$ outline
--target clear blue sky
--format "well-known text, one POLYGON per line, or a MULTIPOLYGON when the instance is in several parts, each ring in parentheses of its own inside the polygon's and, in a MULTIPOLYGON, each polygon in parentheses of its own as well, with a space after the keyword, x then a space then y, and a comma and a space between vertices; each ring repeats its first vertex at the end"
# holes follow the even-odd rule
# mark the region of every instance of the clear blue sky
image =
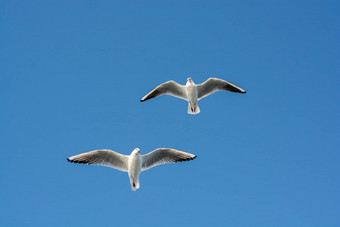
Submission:
POLYGON ((340 77, 339 68, 339 1, 143 1, 38 1, 0 0, 1 27, 0 44, 0 133, 1 147, 0 170, 0 226, 113 226, 141 225, 146 226, 340 226, 340 212, 339 97, 340 77), (127 174, 110 168, 66 163, 66 157, 95 149, 106 148, 128 155, 135 147, 140 147, 142 155, 160 147, 170 147, 196 154, 198 158, 194 161, 159 166, 142 173, 140 190, 132 193, 127 174), (248 91, 245 95, 223 92, 216 93, 198 102, 202 113, 195 116, 187 115, 187 102, 166 95, 140 104, 140 98, 160 83, 171 80, 184 84, 189 76, 198 84, 213 76, 233 83, 248 91))

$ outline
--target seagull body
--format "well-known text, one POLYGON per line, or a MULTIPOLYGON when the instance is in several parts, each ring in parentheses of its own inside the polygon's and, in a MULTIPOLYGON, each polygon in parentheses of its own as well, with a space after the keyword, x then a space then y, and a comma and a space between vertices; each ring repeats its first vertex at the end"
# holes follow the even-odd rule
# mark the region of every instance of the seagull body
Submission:
POLYGON ((142 168, 142 158, 139 152, 139 149, 135 149, 131 154, 129 157, 128 164, 128 175, 130 180, 131 188, 134 191, 140 187, 139 180, 139 176, 141 172, 142 168))
POLYGON ((139 176, 141 172, 158 165, 177 162, 186 161, 192 160, 196 158, 196 155, 173 149, 167 148, 159 148, 149 153, 144 155, 140 155, 140 150, 137 148, 135 148, 130 155, 123 155, 108 149, 100 150, 96 150, 80 154, 67 158, 68 162, 79 163, 97 165, 105 166, 117 169, 128 173, 132 190, 135 191, 140 187, 139 176))
POLYGON ((215 78, 210 78, 203 83, 196 85, 191 78, 188 78, 185 86, 179 84, 174 81, 169 81, 162 84, 157 87, 151 91, 140 100, 142 102, 155 97, 165 94, 174 96, 188 101, 188 114, 196 114, 201 113, 197 103, 199 100, 217 91, 222 90, 240 93, 246 93, 246 91, 240 88, 233 84, 223 80, 215 78))
POLYGON ((188 108, 188 113, 191 114, 197 114, 201 111, 200 110, 197 104, 198 98, 198 91, 197 87, 191 79, 190 77, 187 81, 186 86, 186 92, 188 103, 189 103, 188 108))

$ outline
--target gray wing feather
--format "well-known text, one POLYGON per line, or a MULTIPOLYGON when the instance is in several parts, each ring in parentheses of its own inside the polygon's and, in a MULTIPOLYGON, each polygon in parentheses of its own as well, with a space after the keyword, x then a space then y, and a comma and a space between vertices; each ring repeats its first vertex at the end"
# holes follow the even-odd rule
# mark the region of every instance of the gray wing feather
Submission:
POLYGON ((246 91, 235 85, 226 81, 220 79, 214 78, 209 78, 208 80, 201 84, 197 85, 198 93, 198 99, 201 99, 217 91, 222 90, 241 93, 246 93, 246 91))
POLYGON ((186 100, 187 98, 185 86, 179 84, 174 81, 169 81, 167 82, 162 84, 157 87, 150 92, 141 99, 140 101, 143 102, 149 99, 162 95, 166 94, 170 95, 186 100))
POLYGON ((192 160, 196 158, 196 155, 195 155, 185 152, 173 149, 167 148, 159 148, 147 154, 143 155, 142 156, 142 171, 146 170, 158 165, 177 162, 186 161, 192 160))
POLYGON ((128 156, 120 154, 111 150, 105 149, 103 150, 96 150, 80 154, 67 158, 68 161, 74 163, 78 163, 94 165, 98 165, 105 166, 117 169, 123 171, 127 172, 128 168, 128 156))

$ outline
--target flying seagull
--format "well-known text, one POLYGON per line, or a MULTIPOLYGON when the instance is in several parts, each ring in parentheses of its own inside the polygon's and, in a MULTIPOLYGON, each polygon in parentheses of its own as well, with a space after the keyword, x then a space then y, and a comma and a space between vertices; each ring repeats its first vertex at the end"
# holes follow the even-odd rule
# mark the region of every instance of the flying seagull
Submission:
POLYGON ((185 100, 189 102, 188 109, 188 114, 196 114, 201 113, 197 103, 199 100, 217 91, 222 90, 240 93, 246 93, 246 91, 235 85, 221 79, 214 78, 210 78, 203 83, 196 85, 190 77, 189 77, 185 86, 179 84, 174 81, 169 81, 162 84, 157 87, 151 91, 140 100, 142 102, 155 97, 166 94, 174 96, 185 100))
POLYGON ((140 150, 137 148, 135 148, 130 155, 124 155, 107 149, 90 151, 90 152, 83 153, 67 158, 68 161, 74 163, 79 163, 105 166, 120 170, 128 173, 130 180, 131 188, 134 192, 140 187, 139 178, 140 173, 155 166, 163 164, 170 163, 192 160, 196 158, 196 155, 173 149, 167 148, 159 148, 149 153, 144 155, 140 155, 140 150))

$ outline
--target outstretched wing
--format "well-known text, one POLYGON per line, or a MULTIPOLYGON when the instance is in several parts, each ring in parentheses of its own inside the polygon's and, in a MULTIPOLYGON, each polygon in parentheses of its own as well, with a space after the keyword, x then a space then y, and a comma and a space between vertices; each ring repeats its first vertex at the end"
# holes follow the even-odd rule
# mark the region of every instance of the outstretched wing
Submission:
POLYGON ((96 150, 80 154, 67 158, 68 162, 87 164, 94 165, 98 165, 105 166, 117 169, 123 171, 127 172, 128 170, 128 156, 120 154, 111 150, 106 149, 104 150, 96 150))
POLYGON ((196 155, 195 155, 185 152, 173 149, 167 148, 159 148, 147 154, 143 155, 142 156, 142 171, 146 170, 158 165, 177 162, 186 161, 192 160, 196 158, 196 155))
POLYGON ((246 93, 246 91, 235 85, 226 81, 220 79, 214 78, 209 78, 209 79, 204 82, 204 83, 197 85, 198 95, 198 99, 201 99, 217 91, 222 90, 241 93, 246 93))
POLYGON ((162 84, 157 87, 150 92, 141 99, 140 101, 143 102, 149 99, 165 94, 171 95, 185 100, 187 99, 186 91, 185 86, 179 84, 174 81, 169 81, 167 82, 162 84))

